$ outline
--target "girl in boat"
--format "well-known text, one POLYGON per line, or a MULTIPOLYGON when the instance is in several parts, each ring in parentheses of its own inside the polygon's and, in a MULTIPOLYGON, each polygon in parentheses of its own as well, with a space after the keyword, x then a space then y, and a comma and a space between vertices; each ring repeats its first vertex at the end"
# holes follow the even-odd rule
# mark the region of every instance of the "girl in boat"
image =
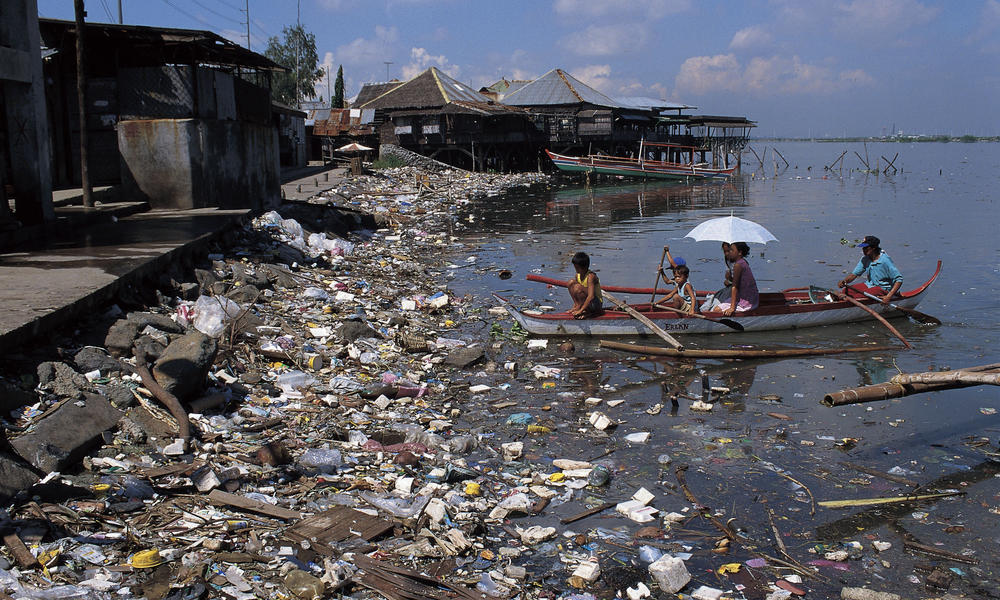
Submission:
POLYGON ((576 272, 575 278, 569 281, 567 287, 575 305, 569 312, 577 319, 593 318, 604 314, 602 297, 599 279, 596 273, 589 270, 590 262, 589 256, 584 252, 576 252, 572 259, 572 263, 576 272))
POLYGON ((759 294, 755 278, 745 257, 749 254, 749 246, 744 242, 735 242, 728 247, 727 258, 732 265, 732 279, 730 283, 730 298, 728 302, 723 301, 715 307, 725 316, 730 316, 737 312, 745 312, 757 308, 759 301, 759 294))

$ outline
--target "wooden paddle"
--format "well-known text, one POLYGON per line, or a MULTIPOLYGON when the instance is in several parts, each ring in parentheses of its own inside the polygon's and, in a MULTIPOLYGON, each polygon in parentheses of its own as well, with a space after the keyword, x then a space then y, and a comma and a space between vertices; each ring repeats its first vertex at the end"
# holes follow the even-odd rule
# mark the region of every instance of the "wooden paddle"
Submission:
MULTIPOLYGON (((897 310, 921 323, 939 325, 943 323, 940 320, 930 315, 908 308, 903 307, 891 302, 887 305, 897 310)), ((881 302, 881 299, 863 290, 857 290, 857 288, 851 288, 874 300, 881 302)))
POLYGON ((814 286, 810 286, 810 288, 827 293, 836 298, 851 303, 872 315, 877 320, 883 324, 893 335, 900 339, 906 348, 912 349, 912 345, 890 324, 879 314, 871 308, 845 294, 831 290, 814 286))
POLYGON ((663 264, 668 250, 668 246, 664 246, 656 276, 656 279, 652 287, 653 291, 650 298, 650 305, 654 302, 656 294, 656 289, 659 282, 662 274, 663 264))
POLYGON ((660 304, 653 304, 657 308, 670 311, 689 317, 697 318, 721 324, 740 332, 744 331, 744 326, 737 322, 727 318, 716 319, 697 313, 690 313, 671 307, 660 304))
POLYGON ((645 325, 654 333, 678 350, 683 350, 683 345, 648 318, 640 313, 632 307, 611 295, 602 289, 602 296, 608 300, 618 308, 645 325))

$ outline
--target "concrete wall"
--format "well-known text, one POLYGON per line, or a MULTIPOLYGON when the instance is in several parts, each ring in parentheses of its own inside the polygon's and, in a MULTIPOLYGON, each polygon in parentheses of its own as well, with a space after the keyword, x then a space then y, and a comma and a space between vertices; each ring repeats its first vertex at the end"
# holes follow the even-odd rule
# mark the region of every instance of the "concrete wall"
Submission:
POLYGON ((119 121, 118 133, 122 164, 123 197, 148 201, 153 208, 176 208, 181 209, 210 207, 259 209, 276 205, 280 200, 277 133, 274 128, 253 123, 207 119, 152 119, 119 121))

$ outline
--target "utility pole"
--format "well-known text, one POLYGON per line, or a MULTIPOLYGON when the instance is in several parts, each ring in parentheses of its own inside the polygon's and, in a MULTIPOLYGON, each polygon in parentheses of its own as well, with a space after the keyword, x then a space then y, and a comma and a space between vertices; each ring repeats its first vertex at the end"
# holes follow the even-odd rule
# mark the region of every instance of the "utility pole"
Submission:
POLYGON ((77 90, 79 115, 80 134, 80 151, 81 183, 85 207, 93 207, 94 203, 92 195, 92 188, 89 177, 88 158, 88 146, 86 88, 86 84, 84 64, 84 18, 86 14, 83 0, 74 0, 76 27, 77 90))
POLYGON ((327 83, 328 91, 328 99, 330 103, 331 108, 333 108, 331 89, 330 80, 330 71, 332 67, 332 63, 331 66, 326 68, 327 83))
POLYGON ((251 51, 251 26, 249 6, 249 0, 246 0, 245 7, 244 11, 246 15, 247 39, 247 49, 251 51))
POLYGON ((123 24, 122 0, 118 0, 118 21, 120 25, 123 24))
POLYGON ((301 1, 297 0, 297 24, 295 50, 295 104, 297 109, 299 106, 299 78, 300 74, 299 65, 299 61, 301 38, 301 33, 300 10, 301 1))
POLYGON ((386 66, 386 82, 390 81, 389 68, 390 65, 395 64, 391 61, 383 61, 386 66))

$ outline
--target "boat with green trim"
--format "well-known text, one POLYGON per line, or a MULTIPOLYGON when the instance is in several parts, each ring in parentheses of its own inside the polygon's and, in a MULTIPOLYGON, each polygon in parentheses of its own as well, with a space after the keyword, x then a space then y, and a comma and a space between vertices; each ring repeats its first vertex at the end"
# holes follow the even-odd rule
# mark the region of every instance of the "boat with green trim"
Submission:
POLYGON ((558 168, 563 171, 601 174, 640 178, 662 179, 680 181, 726 179, 732 176, 738 167, 716 168, 705 162, 694 162, 693 158, 700 150, 694 147, 674 144, 640 142, 639 158, 608 156, 599 154, 576 157, 557 154, 548 150, 544 151, 558 168), (680 162, 669 160, 655 160, 648 158, 649 153, 663 157, 680 157, 686 154, 693 159, 688 162, 680 162))

